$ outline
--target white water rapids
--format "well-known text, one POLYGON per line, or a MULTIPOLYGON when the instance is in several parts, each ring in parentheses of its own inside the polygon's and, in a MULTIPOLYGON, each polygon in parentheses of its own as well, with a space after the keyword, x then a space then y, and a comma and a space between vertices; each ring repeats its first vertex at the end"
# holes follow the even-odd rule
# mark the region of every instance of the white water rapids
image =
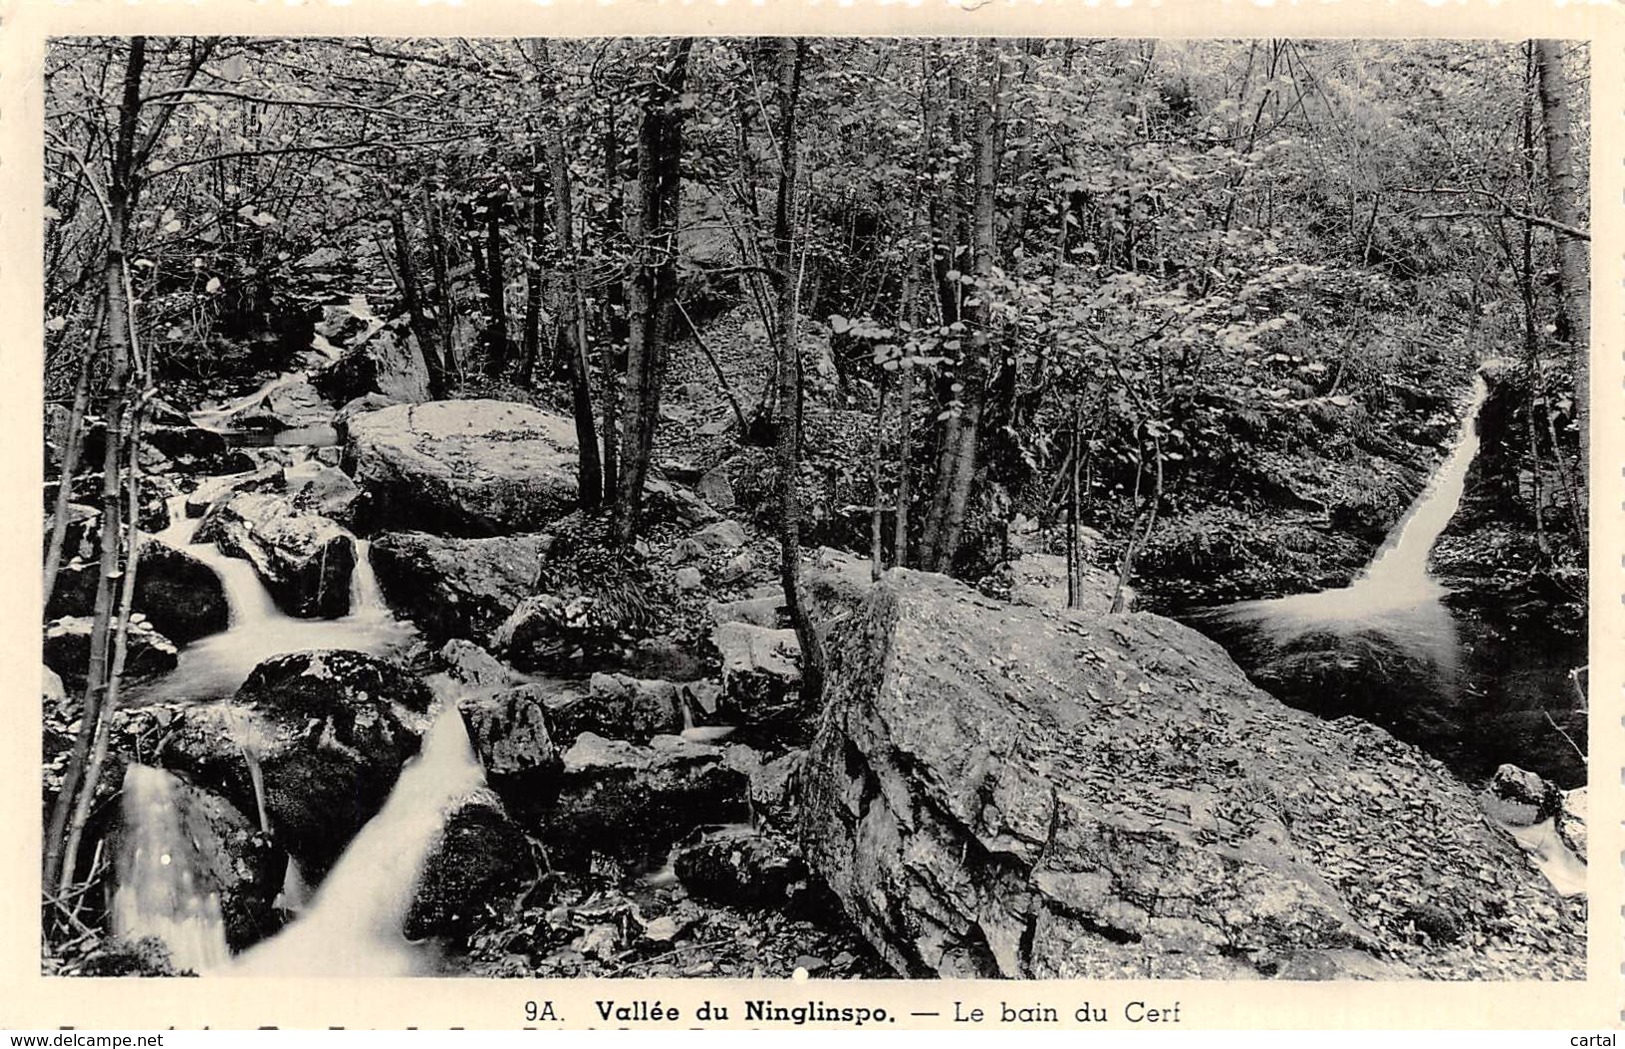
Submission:
MULTIPOLYGON (((406 765, 382 810, 362 829, 308 903, 290 898, 304 913, 283 932, 234 960, 227 949, 218 895, 209 889, 202 872, 207 867, 172 773, 133 764, 126 773, 122 803, 124 823, 112 909, 115 931, 126 938, 157 937, 167 944, 177 967, 206 974, 403 975, 433 971, 433 952, 404 938, 400 930, 422 867, 438 837, 449 809, 485 782, 483 773, 453 699, 446 702, 425 735, 420 753, 406 765)), ((349 615, 331 620, 293 618, 280 611, 248 561, 226 555, 213 545, 189 542, 200 522, 185 517, 185 496, 170 500, 171 525, 154 538, 183 550, 209 566, 221 579, 229 608, 229 628, 183 648, 176 670, 138 691, 135 701, 207 702, 230 696, 259 662, 276 655, 319 648, 347 648, 381 655, 404 645, 416 632, 386 607, 370 564, 369 543, 358 539, 349 615)), ((295 868, 288 882, 298 896, 301 880, 295 868)), ((223 490, 231 477, 214 482, 223 490)))
MULTIPOLYGON (((1292 636, 1313 628, 1353 630, 1376 627, 1394 636, 1425 644, 1428 639, 1454 638, 1454 630, 1443 604, 1444 589, 1428 572, 1427 563, 1432 548, 1457 512, 1464 494, 1468 472, 1480 446, 1477 419, 1488 393, 1486 381, 1480 376, 1464 409, 1461 426, 1447 457, 1365 570, 1347 587, 1272 599, 1242 602, 1219 611, 1219 618, 1230 621, 1252 621, 1267 632, 1279 636, 1292 636)), ((1433 645, 1445 662, 1452 661, 1444 647, 1433 645)))
POLYGON ((382 655, 405 646, 416 633, 410 624, 396 618, 384 603, 370 560, 370 542, 356 540, 356 564, 352 574, 350 612, 338 619, 306 619, 289 616, 278 608, 249 561, 224 554, 213 544, 193 544, 189 540, 201 522, 184 517, 185 496, 170 500, 171 526, 154 537, 191 555, 211 568, 222 581, 230 616, 228 629, 182 648, 176 669, 137 693, 143 699, 202 701, 229 697, 259 663, 275 655, 321 648, 347 649, 382 655))
POLYGON ((271 976, 400 976, 429 974, 435 970, 432 950, 407 940, 401 931, 421 873, 453 806, 485 783, 484 771, 472 749, 462 717, 454 705, 446 707, 425 735, 420 753, 406 765, 383 808, 357 834, 315 894, 301 917, 277 935, 249 950, 221 972, 226 975, 271 976))

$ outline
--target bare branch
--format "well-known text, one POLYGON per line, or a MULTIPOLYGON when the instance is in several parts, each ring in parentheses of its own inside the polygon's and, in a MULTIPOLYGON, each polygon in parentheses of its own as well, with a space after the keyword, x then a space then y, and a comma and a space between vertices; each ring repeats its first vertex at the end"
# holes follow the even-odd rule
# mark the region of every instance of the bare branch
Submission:
POLYGON ((1399 187, 1397 192, 1413 194, 1479 197, 1496 205, 1498 210, 1488 212, 1468 211, 1433 213, 1425 213, 1414 216, 1420 219, 1487 218, 1510 217, 1552 230, 1570 237, 1588 242, 1592 239, 1588 231, 1544 216, 1535 215, 1517 208, 1503 197, 1488 190, 1450 187, 1399 187))

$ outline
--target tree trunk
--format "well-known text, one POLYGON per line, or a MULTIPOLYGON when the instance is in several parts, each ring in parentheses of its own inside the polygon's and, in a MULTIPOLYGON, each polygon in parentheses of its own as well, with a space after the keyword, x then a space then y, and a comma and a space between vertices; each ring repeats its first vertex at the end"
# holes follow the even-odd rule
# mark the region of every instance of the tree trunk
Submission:
MULTIPOLYGON (((1160 444, 1160 438, 1153 437, 1154 475, 1154 485, 1144 530, 1138 533, 1132 532, 1120 563, 1113 601, 1109 612, 1120 613, 1127 610, 1128 590, 1137 557, 1151 538, 1156 523, 1164 485, 1163 459, 1160 444)), ((1139 483, 1144 464, 1143 459, 1136 473, 1136 498, 1139 490, 1139 483)))
MULTIPOLYGON (((591 511, 601 504, 604 492, 603 477, 591 395, 591 375, 586 332, 586 314, 574 234, 573 191, 561 119, 556 108, 545 133, 545 166, 553 202, 553 222, 563 280, 558 345, 567 363, 572 389, 573 412, 579 451, 578 485, 582 507, 591 511)), ((534 42, 539 65, 557 91, 559 80, 553 67, 545 39, 534 42)), ((607 390, 609 376, 604 376, 607 390)))
POLYGON ((62 451, 58 490, 52 522, 52 529, 44 562, 42 595, 44 604, 48 606, 55 590, 67 528, 67 511, 72 499, 72 485, 82 448, 84 419, 89 405, 89 380, 91 365, 100 345, 105 314, 105 301, 98 297, 89 340, 81 355, 75 386, 75 392, 62 451))
MULTIPOLYGON (((1586 205, 1585 159, 1576 148, 1569 88, 1561 63, 1561 41, 1542 39, 1535 42, 1539 90, 1544 121, 1548 176, 1554 219, 1569 227, 1582 227, 1586 205)), ((1583 240, 1560 233, 1557 237, 1560 297, 1574 359, 1576 417, 1580 446, 1579 486, 1583 516, 1588 486, 1587 471, 1590 463, 1589 408, 1590 287, 1588 246, 1583 240)))
POLYGON ((139 524, 141 474, 139 465, 142 415, 142 406, 137 406, 131 412, 130 435, 126 457, 126 503, 129 512, 124 547, 124 563, 113 644, 112 663, 108 672, 104 698, 97 718, 89 763, 68 827, 64 849, 64 860, 55 890, 59 899, 65 896, 72 882, 76 858, 106 759, 113 720, 117 710, 123 673, 128 653, 128 635, 136 583, 141 539, 139 524))
POLYGON ((494 192, 488 197, 484 216, 485 232, 485 254, 487 313, 487 374, 493 378, 501 378, 509 363, 509 343, 505 297, 505 266, 501 227, 501 212, 504 199, 502 193, 494 192))
POLYGON ((124 276, 125 261, 124 236, 135 195, 136 154, 135 137, 142 102, 140 96, 145 60, 145 37, 131 37, 119 113, 119 126, 108 189, 109 223, 103 272, 105 311, 105 345, 109 356, 105 402, 106 447, 104 462, 100 575, 93 610, 93 623, 81 722, 47 826, 43 864, 43 888, 55 888, 66 866, 71 874, 72 858, 66 855, 66 829, 80 789, 93 790, 95 784, 82 782, 94 737, 107 676, 107 658, 115 585, 120 576, 120 523, 123 517, 119 451, 130 365, 130 306, 124 276))
POLYGON ((544 265, 546 226, 544 212, 542 167, 545 161, 541 144, 534 144, 532 151, 532 189, 528 211, 528 222, 525 311, 522 328, 522 345, 519 378, 521 385, 530 385, 540 353, 540 331, 546 269, 544 265))
MULTIPOLYGON (((1531 505, 1535 527, 1537 547, 1543 561, 1549 559, 1552 550, 1546 534, 1542 484, 1542 467, 1535 419, 1537 394, 1541 385, 1539 378, 1541 371, 1539 337, 1535 313, 1536 301, 1533 282, 1533 224, 1526 219, 1522 224, 1521 261, 1519 272, 1520 291, 1524 307, 1524 336, 1528 389, 1525 401, 1526 433, 1531 465, 1531 505)), ((1526 45, 1526 78, 1522 109, 1522 171, 1527 199, 1534 200, 1533 95, 1534 64, 1533 45, 1526 45)))
POLYGON ((928 569, 948 572, 958 551, 974 475, 986 374, 992 343, 991 281, 995 257, 995 201, 1001 84, 1000 60, 996 43, 988 39, 979 45, 984 83, 975 106, 975 200, 972 235, 975 304, 963 312, 970 336, 970 349, 958 374, 961 410, 948 418, 945 428, 931 525, 928 569))
MULTIPOLYGON (((909 506, 911 497, 912 403, 914 376, 907 341, 916 328, 916 312, 915 308, 917 259, 912 244, 909 249, 903 281, 901 320, 909 330, 900 341, 902 356, 898 369, 899 391, 898 403, 899 427, 898 477, 896 489, 893 564, 900 566, 909 566, 909 506)), ((915 223, 911 220, 910 236, 916 235, 915 223)))
POLYGON ((883 505, 885 409, 886 405, 886 374, 882 370, 876 378, 877 400, 875 412, 874 444, 872 458, 872 495, 870 544, 871 548, 871 576, 873 581, 878 581, 884 569, 883 548, 883 505))
POLYGON ((424 208, 436 294, 435 311, 443 372, 449 385, 451 378, 460 375, 454 344, 454 296, 449 276, 448 251, 440 219, 440 209, 431 183, 426 181, 424 187, 424 208))
POLYGON ((429 392, 431 399, 444 398, 447 388, 446 374, 436 344, 438 340, 435 326, 424 310, 420 296, 416 266, 406 227, 404 214, 399 195, 391 193, 389 215, 404 301, 413 335, 416 340, 429 377, 429 392))
POLYGON ((1081 606, 1081 554, 1078 541, 1078 529, 1080 521, 1080 466, 1082 457, 1081 442, 1081 423, 1082 419, 1081 396, 1076 396, 1073 401, 1072 416, 1071 449, 1068 458, 1068 486, 1066 553, 1067 563, 1067 608, 1075 609, 1081 606))
MULTIPOLYGON (((620 141, 615 115, 615 104, 612 99, 607 106, 603 139, 605 182, 608 198, 605 211, 605 224, 609 237, 608 247, 612 252, 622 248, 626 235, 620 141)), ((624 355, 630 342, 630 317, 625 281, 611 281, 606 291, 607 325, 610 337, 605 352, 624 355)), ((606 477, 614 477, 613 429, 606 419, 606 453, 604 458, 606 477)), ((606 369, 606 382, 611 372, 606 369)), ((606 405, 606 417, 611 410, 606 405)))
POLYGON ((639 258, 627 292, 631 325, 625 388, 628 417, 621 440, 619 497, 612 511, 618 541, 628 545, 639 528, 644 484, 647 477, 658 415, 666 345, 674 312, 676 240, 681 188, 680 171, 683 130, 681 99, 693 39, 679 38, 669 42, 662 67, 648 85, 639 133, 638 166, 638 207, 634 213, 632 236, 639 258))
POLYGON ((776 340, 779 384, 775 465, 779 492, 779 526, 781 582, 801 654, 803 703, 815 704, 822 695, 825 661, 820 641, 800 591, 800 482, 802 419, 802 373, 799 340, 799 284, 796 271, 797 218, 795 196, 798 170, 797 111, 802 64, 806 48, 804 40, 785 38, 780 41, 778 61, 780 124, 778 136, 780 175, 775 212, 775 278, 778 282, 776 340))

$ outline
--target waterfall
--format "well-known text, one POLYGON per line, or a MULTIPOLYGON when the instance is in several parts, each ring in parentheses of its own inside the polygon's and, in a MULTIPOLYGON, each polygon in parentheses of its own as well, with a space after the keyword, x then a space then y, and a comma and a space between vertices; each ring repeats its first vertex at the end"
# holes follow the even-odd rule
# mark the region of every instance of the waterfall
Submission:
POLYGON ((1409 510, 1399 526, 1354 586, 1372 590, 1393 600, 1430 596, 1438 592, 1438 585, 1428 576, 1427 563, 1431 550, 1459 508, 1465 490, 1467 474, 1480 446, 1477 419, 1489 391, 1485 379, 1479 375, 1464 413, 1462 425, 1451 451, 1434 475, 1426 489, 1409 510))
POLYGON ((407 940, 402 931, 423 867, 439 839, 445 820, 458 803, 485 783, 484 771, 472 749, 463 720, 455 705, 447 705, 425 735, 421 752, 405 766, 382 810, 361 829, 317 891, 304 915, 277 936, 245 952, 228 971, 233 975, 340 976, 420 975, 433 967, 426 948, 407 940))
POLYGON ((273 656, 312 649, 336 648, 383 654, 405 645, 416 634, 412 625, 396 618, 384 602, 371 562, 369 541, 356 540, 356 564, 351 577, 351 609, 345 616, 331 620, 294 618, 281 611, 248 560, 227 555, 215 545, 190 542, 199 522, 184 518, 185 496, 170 500, 171 525, 155 537, 186 552, 211 568, 221 580, 229 611, 229 629, 181 648, 176 670, 134 693, 144 700, 206 701, 231 695, 258 663, 273 656))
POLYGON ((130 940, 155 936, 168 946, 176 968, 202 973, 218 970, 230 962, 218 892, 209 887, 197 839, 205 830, 189 826, 194 815, 178 779, 166 771, 133 763, 125 771, 121 801, 122 826, 115 858, 116 884, 110 912, 114 935, 130 940))
POLYGON ((392 615, 384 601, 371 560, 371 540, 356 539, 355 544, 356 563, 351 576, 350 605, 349 617, 357 619, 375 619, 392 615))
POLYGON ((1313 629, 1356 630, 1377 627, 1396 638, 1432 650, 1432 658, 1450 663, 1455 645, 1453 621, 1440 600, 1445 591, 1428 572, 1427 563, 1431 550, 1458 510, 1465 491, 1467 475, 1479 448, 1478 416, 1489 391, 1483 375, 1479 375, 1464 410, 1460 428, 1446 458, 1367 567, 1348 587, 1280 598, 1242 602, 1209 614, 1220 622, 1253 622, 1280 639, 1313 629))

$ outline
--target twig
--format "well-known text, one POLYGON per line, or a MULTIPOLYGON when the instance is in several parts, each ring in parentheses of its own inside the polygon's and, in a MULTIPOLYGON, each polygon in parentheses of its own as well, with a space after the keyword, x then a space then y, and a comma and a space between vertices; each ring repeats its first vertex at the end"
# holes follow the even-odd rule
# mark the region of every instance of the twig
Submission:
POLYGON ((42 891, 42 897, 60 911, 64 917, 84 935, 89 936, 96 935, 96 931, 86 924, 72 911, 60 897, 42 891))
POLYGON ((700 333, 680 299, 674 299, 675 303, 690 331, 694 340, 714 369, 723 393, 727 398, 735 416, 739 434, 743 437, 748 428, 742 409, 731 387, 719 362, 700 333))
POLYGON ((1474 217, 1510 217, 1562 233, 1573 238, 1589 242, 1592 238, 1588 231, 1545 217, 1519 210, 1504 198, 1488 190, 1446 187, 1398 187, 1398 193, 1478 197, 1496 204, 1500 210, 1491 212, 1465 211, 1417 214, 1417 218, 1435 220, 1474 217))
POLYGON ((1551 716, 1549 712, 1542 710, 1543 715, 1549 723, 1570 746, 1584 764, 1588 764, 1588 756, 1575 742, 1572 738, 1551 716))
POLYGON ((732 942, 732 937, 691 944, 673 949, 631 962, 608 974, 608 978, 615 978, 633 969, 694 951, 709 948, 722 946, 732 942))

